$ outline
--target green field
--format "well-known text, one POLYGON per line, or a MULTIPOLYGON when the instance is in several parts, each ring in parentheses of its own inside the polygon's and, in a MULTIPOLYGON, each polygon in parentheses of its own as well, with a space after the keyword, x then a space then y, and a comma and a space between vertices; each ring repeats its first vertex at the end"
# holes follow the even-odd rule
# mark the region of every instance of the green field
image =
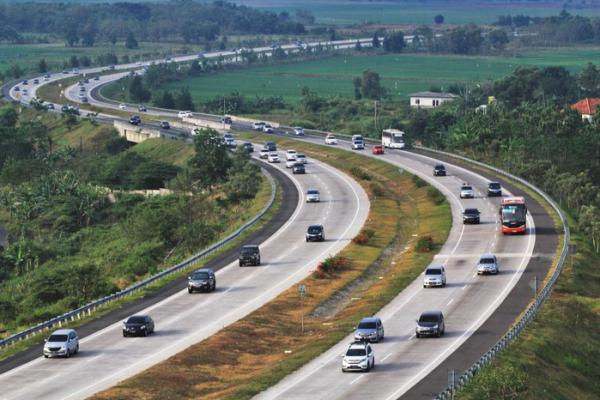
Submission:
POLYGON ((317 60, 279 65, 260 66, 185 80, 165 85, 165 89, 176 90, 187 85, 192 92, 195 103, 237 91, 245 95, 282 96, 286 101, 295 102, 301 98, 301 88, 307 86, 313 91, 323 95, 353 96, 353 88, 352 79, 368 69, 378 72, 381 76, 383 83, 394 97, 404 97, 408 94, 416 91, 427 90, 433 85, 443 89, 454 83, 474 85, 478 82, 497 79, 509 74, 518 66, 538 66, 561 65, 573 71, 579 70, 589 62, 598 62, 599 47, 586 48, 542 50, 515 57, 487 57, 443 56, 414 54, 367 56, 338 56, 317 60))

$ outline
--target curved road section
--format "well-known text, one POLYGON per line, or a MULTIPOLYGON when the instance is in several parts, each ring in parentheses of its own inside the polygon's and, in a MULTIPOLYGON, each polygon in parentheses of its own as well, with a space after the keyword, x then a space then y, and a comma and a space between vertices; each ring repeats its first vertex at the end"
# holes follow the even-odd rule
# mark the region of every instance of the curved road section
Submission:
POLYGON ((308 275, 322 259, 341 250, 359 232, 369 212, 368 196, 356 182, 328 165, 311 160, 307 166, 307 175, 291 175, 283 163, 276 168, 289 175, 300 193, 297 209, 288 221, 276 232, 260 245, 262 265, 258 267, 241 267, 234 261, 217 272, 218 291, 211 293, 189 295, 185 286, 175 294, 140 311, 151 315, 156 323, 156 333, 146 338, 121 338, 121 322, 115 323, 82 339, 80 354, 69 359, 45 359, 40 357, 0 375, 1 399, 82 399, 111 386, 169 357, 206 338, 253 311, 308 275), (327 241, 319 243, 306 243, 304 237, 308 225, 317 223, 326 226, 327 241), (304 194, 309 187, 321 190, 321 202, 308 204, 304 200, 304 194))

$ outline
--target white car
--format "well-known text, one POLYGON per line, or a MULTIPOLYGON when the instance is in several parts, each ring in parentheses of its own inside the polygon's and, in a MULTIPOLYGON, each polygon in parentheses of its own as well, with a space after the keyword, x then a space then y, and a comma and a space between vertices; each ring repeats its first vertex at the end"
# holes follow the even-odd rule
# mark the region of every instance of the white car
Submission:
POLYGON ((270 153, 271 152, 267 149, 261 149, 259 154, 259 158, 263 159, 267 159, 270 153))
POLYGON ((352 149, 355 150, 362 150, 365 148, 364 143, 362 140, 353 140, 352 143, 352 149))
POLYGON ((296 160, 297 152, 296 150, 290 149, 286 151, 286 160, 296 160))
POLYGON ((488 274, 499 274, 499 268, 497 258, 494 254, 485 254, 480 257, 479 262, 477 266, 477 275, 488 274))
POLYGON ((375 367, 375 361, 374 352, 369 343, 351 343, 349 346, 342 360, 342 372, 355 371, 369 371, 375 367))
POLYGON ((199 132, 199 128, 192 128, 190 132, 192 136, 194 136, 198 134, 199 132))
POLYGON ((254 122, 252 126, 252 128, 253 130, 262 131, 265 124, 265 122, 254 122))
POLYGON ((302 136, 306 133, 304 133, 304 128, 302 127, 294 127, 293 130, 294 130, 294 134, 298 136, 302 136))
POLYGON ((297 162, 296 160, 286 160, 286 168, 292 168, 297 162))
POLYGON ((119 109, 124 110, 128 109, 126 108, 128 107, 124 104, 122 103, 118 105, 119 109))
POLYGON ((67 358, 74 354, 77 354, 79 350, 79 345, 78 336, 75 330, 71 329, 61 329, 52 333, 45 341, 43 349, 43 354, 44 358, 62 356, 67 358))
POLYGON ((308 159, 307 158, 304 154, 300 153, 299 152, 296 156, 296 161, 302 163, 302 164, 306 164, 308 163, 308 159))
POLYGON ((314 202, 320 202, 320 192, 316 189, 308 189, 306 195, 306 201, 307 203, 314 202))
POLYGON ((460 198, 474 198, 475 196, 474 190, 472 186, 464 184, 461 186, 460 193, 460 198))
POLYGON ((338 143, 338 142, 337 138, 333 135, 327 135, 327 136, 325 139, 325 143, 329 145, 337 145, 338 143))
POLYGON ((179 111, 178 113, 178 117, 181 118, 188 118, 193 116, 192 112, 190 111, 179 111))
POLYGON ((446 277, 445 270, 443 265, 436 264, 432 264, 426 268, 424 275, 423 288, 433 287, 444 287, 446 284, 446 277))
POLYGON ((268 156, 268 162, 271 163, 279 163, 280 161, 280 159, 278 153, 274 152, 270 152, 268 156))
POLYGON ((271 125, 269 124, 264 124, 262 128, 263 132, 266 133, 273 133, 273 129, 271 125))

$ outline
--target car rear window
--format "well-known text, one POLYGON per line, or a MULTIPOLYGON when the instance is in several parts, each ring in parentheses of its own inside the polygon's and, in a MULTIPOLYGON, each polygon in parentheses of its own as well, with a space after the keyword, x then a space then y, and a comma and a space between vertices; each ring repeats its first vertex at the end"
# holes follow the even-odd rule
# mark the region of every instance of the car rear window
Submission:
POLYGON ((66 342, 68 338, 68 335, 64 334, 59 334, 55 335, 51 335, 48 340, 50 342, 66 342))
POLYGON ((501 187, 502 186, 498 183, 490 183, 489 186, 489 188, 494 189, 500 189, 501 187))
POLYGON ((375 329, 376 327, 376 323, 374 322, 362 322, 358 324, 358 329, 375 329))
POLYGON ((426 275, 441 275, 442 273, 441 269, 435 268, 436 269, 430 268, 426 270, 426 275))
POLYGON ((145 323, 145 318, 140 316, 132 316, 134 317, 130 317, 127 321, 127 323, 136 324, 140 324, 145 323))
POLYGON ((316 234, 321 232, 323 230, 319 227, 309 227, 308 229, 308 233, 312 234, 316 234))
POLYGON ((472 209, 465 209, 465 214, 479 214, 479 210, 478 209, 474 209, 470 208, 472 209))
POLYGON ((483 264, 493 264, 495 262, 493 258, 482 258, 481 260, 480 258, 480 263, 483 264))
POLYGON ((472 190, 472 187, 470 186, 462 186, 461 190, 472 190))
POLYGON ((348 356, 355 356, 353 357, 360 356, 365 356, 366 354, 366 349, 352 348, 350 350, 349 348, 346 354, 348 356))
POLYGON ((307 193, 308 194, 314 195, 319 194, 319 191, 315 190, 308 190, 307 193))
POLYGON ((192 277, 193 280, 205 280, 209 278, 209 274, 206 272, 195 272, 197 273, 193 273, 191 277, 192 277))
POLYGON ((245 255, 250 255, 258 252, 258 249, 254 248, 242 248, 241 252, 245 255))
POLYGON ((419 322, 438 322, 438 315, 436 314, 424 314, 420 316, 419 322))

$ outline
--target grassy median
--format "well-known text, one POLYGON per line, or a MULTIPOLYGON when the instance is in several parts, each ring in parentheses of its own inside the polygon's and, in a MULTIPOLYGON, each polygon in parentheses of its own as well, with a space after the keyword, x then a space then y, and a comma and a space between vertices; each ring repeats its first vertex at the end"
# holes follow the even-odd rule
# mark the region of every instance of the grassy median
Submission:
MULTIPOLYGON (((289 146, 328 163, 354 177, 368 193, 371 204, 370 213, 363 230, 372 234, 363 244, 351 243, 338 256, 344 260, 342 268, 318 278, 314 274, 303 281, 308 290, 302 310, 296 286, 290 288, 259 309, 207 339, 110 389, 95 395, 96 399, 147 398, 192 399, 242 399, 249 398, 272 385, 325 351, 351 332, 358 320, 364 316, 374 314, 388 303, 420 273, 446 239, 451 225, 450 206, 433 194, 431 188, 388 163, 367 158, 356 153, 282 139, 274 139, 283 147, 289 146), (418 252, 415 247, 419 237, 433 238, 434 248, 427 252, 418 252), (301 313, 305 314, 305 331, 302 335, 300 325, 301 313), (331 304, 334 293, 339 300, 331 304), (343 290, 352 287, 351 295, 343 290)), ((264 141, 266 136, 244 134, 245 138, 264 141)))

